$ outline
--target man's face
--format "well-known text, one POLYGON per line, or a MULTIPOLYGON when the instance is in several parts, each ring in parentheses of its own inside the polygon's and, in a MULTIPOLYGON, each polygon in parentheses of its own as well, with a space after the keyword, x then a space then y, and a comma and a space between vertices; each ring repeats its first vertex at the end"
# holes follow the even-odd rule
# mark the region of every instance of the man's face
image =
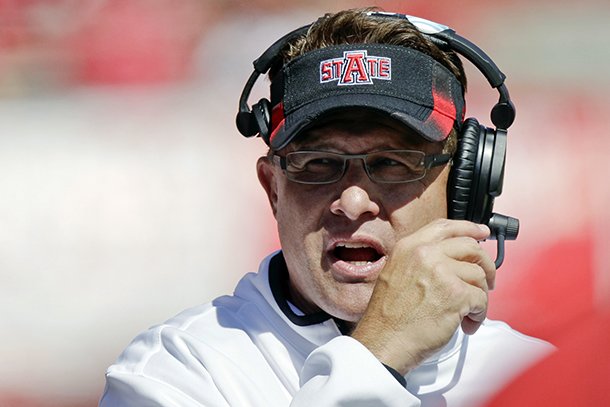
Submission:
MULTIPOLYGON (((258 163, 259 178, 268 195, 278 226, 280 241, 289 272, 291 299, 305 313, 322 310, 340 319, 357 322, 365 311, 378 276, 398 240, 414 232, 432 220, 446 216, 446 190, 448 166, 429 169, 425 178, 414 182, 395 184, 375 183, 368 178, 361 160, 351 160, 342 179, 333 184, 319 185, 300 184, 288 180, 279 166, 262 157, 258 163)), ((408 149, 419 150, 429 154, 441 154, 442 144, 429 143, 389 119, 359 114, 346 114, 309 131, 277 154, 282 155, 292 151, 317 150, 351 154, 362 154, 381 150, 408 149)))

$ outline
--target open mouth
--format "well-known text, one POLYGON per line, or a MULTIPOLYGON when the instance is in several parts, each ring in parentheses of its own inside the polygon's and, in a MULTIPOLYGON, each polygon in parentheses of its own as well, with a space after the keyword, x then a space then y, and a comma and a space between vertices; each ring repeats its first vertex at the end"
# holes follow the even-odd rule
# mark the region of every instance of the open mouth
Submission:
POLYGON ((341 242, 336 245, 332 252, 333 256, 337 259, 354 265, 365 265, 376 262, 384 256, 379 250, 365 243, 355 243, 341 242))

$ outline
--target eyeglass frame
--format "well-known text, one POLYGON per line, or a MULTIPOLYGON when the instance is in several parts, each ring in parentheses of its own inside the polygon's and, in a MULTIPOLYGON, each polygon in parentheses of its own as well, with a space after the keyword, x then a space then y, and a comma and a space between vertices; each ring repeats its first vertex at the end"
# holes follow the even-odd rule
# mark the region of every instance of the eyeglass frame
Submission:
POLYGON ((283 156, 273 153, 270 154, 270 158, 273 162, 277 157, 281 168, 286 176, 290 181, 302 184, 315 185, 325 185, 334 183, 340 181, 346 173, 348 166, 348 161, 358 159, 362 160, 365 171, 369 179, 374 183, 387 184, 398 184, 414 182, 422 179, 427 175, 427 171, 432 168, 447 164, 451 165, 453 155, 448 153, 434 154, 426 154, 425 152, 417 150, 406 150, 395 149, 391 150, 384 150, 361 154, 345 154, 328 151, 312 150, 299 150, 290 152, 283 156), (383 181, 373 179, 369 171, 369 167, 366 160, 369 155, 374 154, 383 153, 386 152, 409 152, 418 153, 422 155, 423 166, 424 170, 423 174, 419 178, 403 181, 383 181), (287 169, 287 156, 296 153, 326 153, 343 158, 343 163, 342 170, 339 177, 328 181, 312 182, 293 179, 287 169))

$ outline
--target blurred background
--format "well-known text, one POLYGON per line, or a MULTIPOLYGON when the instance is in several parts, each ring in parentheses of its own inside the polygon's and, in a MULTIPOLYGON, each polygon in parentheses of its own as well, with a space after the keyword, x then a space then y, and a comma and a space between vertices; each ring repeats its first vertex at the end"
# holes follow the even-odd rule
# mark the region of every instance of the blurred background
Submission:
MULTIPOLYGON (((507 256, 491 298, 490 318, 503 319, 525 333, 554 341, 594 310, 610 309, 609 185, 610 113, 610 3, 604 0, 559 1, 479 0, 445 1, 201 0, 0 0, 0 407, 94 406, 104 386, 104 371, 137 333, 185 309, 230 291, 243 273, 256 270, 261 257, 278 247, 273 218, 255 175, 255 159, 266 151, 261 140, 245 140, 233 126, 238 97, 251 70, 251 62, 278 37, 328 11, 370 5, 419 16, 449 25, 487 51, 508 77, 507 83, 518 111, 516 124, 511 128, 504 192, 494 209, 522 220, 519 240, 507 243, 507 256)), ((468 114, 489 125, 489 111, 498 96, 469 64, 468 114)), ((267 84, 261 83, 251 101, 264 96, 267 84)), ((494 243, 486 242, 486 249, 495 254, 494 243)))

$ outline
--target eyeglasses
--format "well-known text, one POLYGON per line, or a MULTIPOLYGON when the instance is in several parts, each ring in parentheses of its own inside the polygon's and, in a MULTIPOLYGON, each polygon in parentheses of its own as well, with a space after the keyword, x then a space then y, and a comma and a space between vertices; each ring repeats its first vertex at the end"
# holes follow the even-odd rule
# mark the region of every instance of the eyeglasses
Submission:
POLYGON ((424 178, 428 169, 445 164, 451 161, 451 154, 445 154, 427 155, 423 152, 410 150, 387 150, 364 154, 343 154, 321 151, 297 151, 288 153, 286 156, 272 155, 273 160, 279 160, 280 166, 289 180, 299 183, 308 184, 329 184, 339 181, 345 173, 348 160, 359 159, 363 161, 365 170, 369 178, 375 183, 404 183, 416 181, 424 178))

